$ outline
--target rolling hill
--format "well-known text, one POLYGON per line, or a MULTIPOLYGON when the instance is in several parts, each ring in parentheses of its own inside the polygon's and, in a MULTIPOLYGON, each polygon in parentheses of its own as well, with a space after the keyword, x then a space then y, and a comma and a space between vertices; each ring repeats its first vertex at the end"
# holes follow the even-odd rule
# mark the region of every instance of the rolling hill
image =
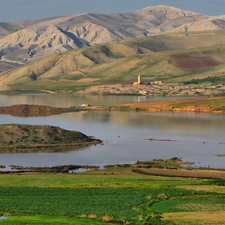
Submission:
POLYGON ((218 30, 216 31, 169 33, 150 37, 138 38, 117 41, 106 44, 88 47, 53 55, 5 72, 0 75, 0 84, 10 86, 21 89, 38 90, 68 90, 75 91, 94 85, 121 83, 119 84, 131 84, 136 78, 139 73, 147 81, 162 80, 166 83, 173 82, 182 82, 194 79, 203 79, 212 76, 220 77, 221 79, 225 79, 225 30, 218 30))

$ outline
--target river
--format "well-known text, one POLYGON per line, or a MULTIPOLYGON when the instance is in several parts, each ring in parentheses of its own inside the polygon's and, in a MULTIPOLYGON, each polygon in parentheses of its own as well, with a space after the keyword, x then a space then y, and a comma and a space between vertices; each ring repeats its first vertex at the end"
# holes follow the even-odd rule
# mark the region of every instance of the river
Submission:
MULTIPOLYGON (((150 160, 156 158, 166 159, 174 157, 181 157, 186 160, 196 163, 195 166, 200 166, 218 168, 225 168, 225 157, 218 157, 217 154, 225 154, 225 142, 224 138, 225 130, 225 115, 190 113, 157 113, 135 112, 94 111, 90 112, 85 112, 67 113, 59 115, 44 117, 15 117, 7 115, 0 115, 0 124, 16 123, 25 124, 52 125, 71 130, 76 130, 103 140, 104 145, 89 146, 83 149, 54 153, 44 153, 0 154, 0 165, 41 166, 49 166, 71 164, 88 165, 97 165, 102 166, 108 164, 135 163, 138 160, 150 160)), ((134 96, 74 96, 35 94, 26 94, 22 95, 0 95, 0 106, 19 104, 40 104, 53 106, 68 107, 85 103, 93 105, 107 105, 111 106, 118 103, 138 101, 155 100, 160 98, 150 98, 134 96)))

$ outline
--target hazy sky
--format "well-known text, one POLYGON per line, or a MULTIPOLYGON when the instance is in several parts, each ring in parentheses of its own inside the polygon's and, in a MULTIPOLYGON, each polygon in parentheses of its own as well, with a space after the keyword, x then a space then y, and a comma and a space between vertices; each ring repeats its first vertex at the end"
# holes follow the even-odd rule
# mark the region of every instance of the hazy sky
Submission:
POLYGON ((47 17, 68 15, 75 14, 91 12, 94 13, 117 13, 134 11, 148 6, 159 5, 168 5, 176 7, 187 10, 198 12, 207 15, 220 15, 225 14, 225 0, 0 0, 0 21, 27 20, 47 17))

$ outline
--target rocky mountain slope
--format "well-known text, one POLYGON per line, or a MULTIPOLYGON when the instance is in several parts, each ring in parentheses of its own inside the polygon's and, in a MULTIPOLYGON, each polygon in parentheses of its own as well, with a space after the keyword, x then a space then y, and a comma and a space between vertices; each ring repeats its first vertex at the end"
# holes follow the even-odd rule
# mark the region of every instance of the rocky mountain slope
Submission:
POLYGON ((167 6, 152 6, 141 10, 129 13, 104 15, 102 14, 85 14, 51 18, 42 19, 30 21, 26 21, 6 23, 0 23, 0 53, 1 61, 12 63, 25 63, 39 59, 52 54, 61 53, 73 49, 121 40, 129 38, 133 38, 156 35, 167 32, 180 31, 191 31, 214 30, 225 28, 225 16, 215 17, 210 17, 195 13, 167 6))

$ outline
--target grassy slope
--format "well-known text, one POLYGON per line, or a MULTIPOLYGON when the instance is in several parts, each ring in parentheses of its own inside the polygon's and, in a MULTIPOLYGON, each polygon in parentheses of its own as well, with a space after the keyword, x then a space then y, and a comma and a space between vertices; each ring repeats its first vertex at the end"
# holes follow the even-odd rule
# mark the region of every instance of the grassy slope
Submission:
POLYGON ((7 125, 0 125, 0 147, 4 149, 17 147, 23 148, 28 147, 48 146, 73 145, 87 144, 92 142, 93 140, 85 135, 79 132, 75 131, 70 131, 62 129, 58 127, 49 126, 27 125, 5 124, 7 125))
MULTIPOLYGON (((10 218, 3 221, 0 220, 0 224, 104 224, 103 219, 109 219, 108 224, 115 224, 129 222, 134 225, 137 224, 174 224, 177 220, 178 224, 190 222, 191 221, 194 225, 199 218, 191 217, 191 213, 197 213, 200 215, 216 214, 207 223, 212 225, 216 218, 218 223, 220 221, 217 216, 225 211, 224 205, 225 201, 224 195, 225 191, 222 181, 202 179, 198 180, 174 177, 164 177, 145 175, 134 173, 128 168, 111 168, 104 171, 95 171, 85 174, 61 175, 57 174, 21 175, 1 175, 1 185, 0 190, 1 196, 0 207, 0 211, 10 218), (184 212, 186 216, 189 215, 189 219, 185 220, 176 215, 184 212), (162 215, 169 220, 163 221, 156 215, 162 215)), ((205 224, 203 219, 199 224, 205 224)))
POLYGON ((66 90, 76 90, 87 86, 100 84, 113 83, 132 83, 140 73, 145 80, 162 80, 165 82, 182 82, 196 78, 204 78, 210 76, 219 76, 225 79, 225 38, 225 31, 219 31, 201 32, 187 33, 175 33, 146 38, 134 39, 111 43, 104 45, 97 45, 93 47, 68 52, 60 55, 56 55, 43 59, 13 70, 3 73, 0 78, 0 82, 11 85, 21 89, 47 89, 53 90, 57 89, 66 90), (205 67, 201 68, 180 68, 174 60, 173 56, 179 57, 183 55, 187 55, 198 59, 204 62, 207 56, 212 61, 216 63, 209 68, 205 67))

